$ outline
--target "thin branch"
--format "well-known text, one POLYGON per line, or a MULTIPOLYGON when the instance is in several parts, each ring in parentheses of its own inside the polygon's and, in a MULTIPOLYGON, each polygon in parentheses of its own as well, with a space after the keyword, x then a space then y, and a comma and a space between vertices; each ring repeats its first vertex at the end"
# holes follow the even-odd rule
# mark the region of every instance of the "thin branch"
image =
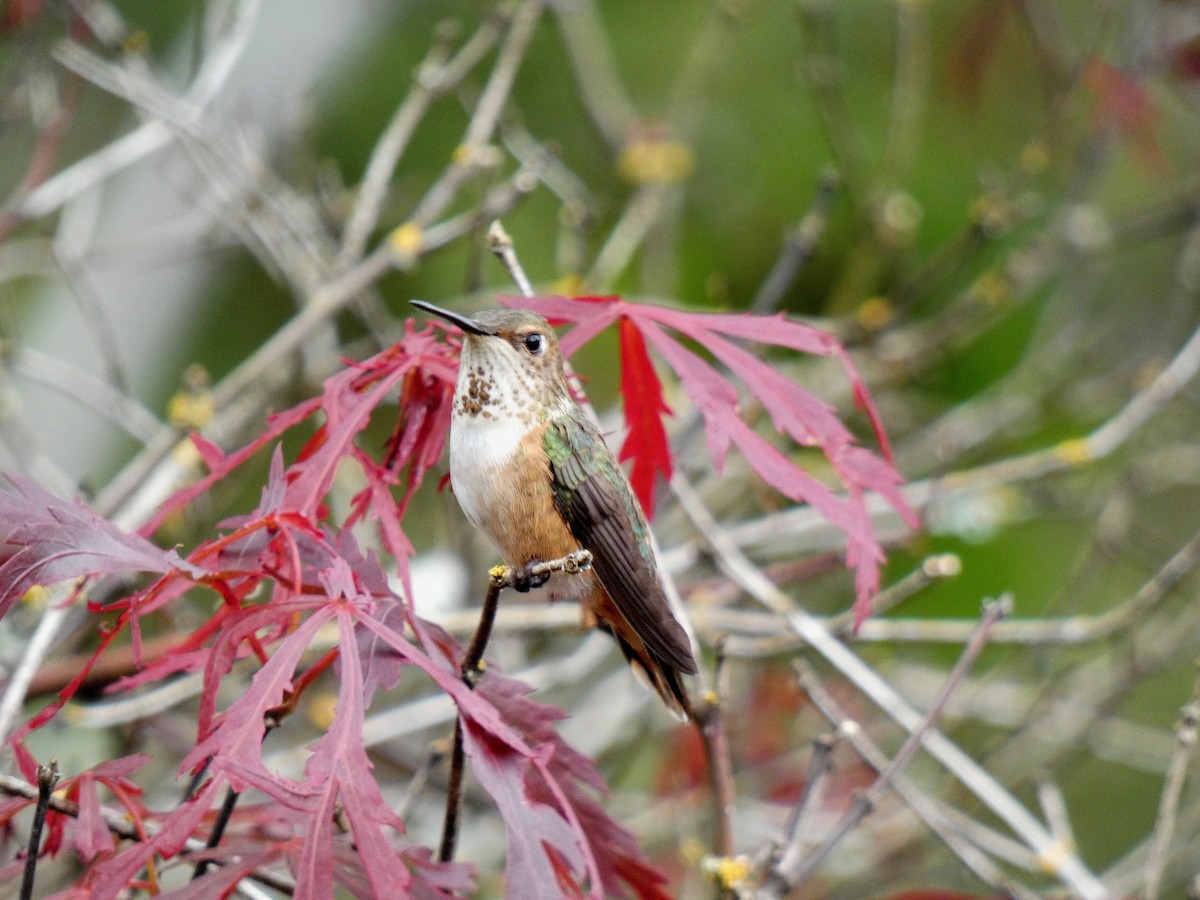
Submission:
POLYGON ((1047 778, 1040 778, 1037 783, 1037 796, 1042 813, 1052 832, 1064 846, 1077 846, 1065 799, 1059 787, 1047 778))
POLYGON ((3 695, 0 699, 0 742, 6 739, 26 697, 28 687, 53 645, 61 628, 71 613, 72 601, 81 582, 77 579, 71 583, 54 585, 49 588, 44 611, 33 634, 28 640, 20 661, 7 680, 3 695))
POLYGON ((145 442, 151 440, 162 427, 162 422, 150 410, 127 394, 81 368, 30 347, 22 346, 5 346, 0 350, 9 361, 14 372, 39 383, 69 398, 76 399, 81 406, 100 415, 138 441, 145 442))
POLYGON ((589 116, 611 151, 617 151, 627 141, 631 126, 640 116, 623 86, 594 0, 558 0, 552 4, 579 92, 589 116))
POLYGON ((868 222, 869 191, 866 182, 865 153, 861 134, 852 127, 856 117, 850 112, 845 95, 841 65, 836 52, 836 24, 834 20, 838 4, 829 0, 804 0, 797 8, 805 45, 801 71, 809 88, 834 158, 834 162, 845 183, 852 210, 860 223, 868 222))
MULTIPOLYGON (((990 841, 991 832, 951 807, 938 802, 920 790, 901 773, 893 780, 893 787, 909 807, 982 882, 1020 900, 1037 900, 1039 895, 1004 874, 992 859, 996 848, 990 841)), ((864 761, 878 772, 885 771, 890 761, 859 723, 849 718, 826 688, 822 684, 811 667, 801 659, 796 665, 801 686, 816 708, 864 761)), ((1037 860, 1024 848, 1004 837, 1004 842, 1023 854, 1031 871, 1037 870, 1037 860)), ((1020 864, 1014 857, 1002 857, 1020 864)))
POLYGON ((425 227, 444 212, 457 194, 460 187, 487 156, 482 150, 491 139, 536 25, 543 11, 543 0, 525 0, 514 15, 487 83, 479 97, 454 161, 429 189, 418 204, 410 220, 419 227, 425 227))
POLYGON ((1159 894, 1164 872, 1169 856, 1168 852, 1175 826, 1180 799, 1187 770, 1195 753, 1200 722, 1200 678, 1197 678, 1190 701, 1181 708, 1180 717, 1176 730, 1177 746, 1167 771, 1146 864, 1145 887, 1141 896, 1147 900, 1156 900, 1159 894))
MULTIPOLYGON (((118 812, 102 804, 99 808, 100 815, 109 831, 117 837, 132 841, 144 841, 153 831, 148 825, 145 833, 141 832, 125 811, 118 812)), ((36 801, 40 789, 22 779, 0 772, 0 792, 13 796, 36 801)), ((247 876, 260 883, 289 895, 294 892, 295 886, 289 879, 261 868, 247 876)), ((76 819, 79 814, 79 804, 52 793, 47 803, 48 809, 76 819)), ((188 852, 198 852, 204 849, 204 843, 196 839, 189 839, 186 844, 188 852)))
MULTIPOLYGON (((116 812, 102 806, 101 815, 110 831, 122 838, 140 841, 140 837, 132 821, 125 814, 116 812)), ((16 797, 23 797, 30 800, 36 800, 38 796, 38 787, 30 784, 23 779, 4 773, 0 773, 0 792, 16 797)), ((48 808, 67 816, 76 817, 79 811, 77 803, 52 794, 48 802, 48 808)))
MULTIPOLYGON (((213 850, 218 846, 222 838, 236 808, 240 794, 227 786, 222 803, 204 846, 205 850, 213 850)), ((211 859, 201 859, 193 868, 192 881, 202 878, 212 863, 211 859)))
POLYGON ((982 619, 975 633, 948 676, 938 697, 915 728, 911 729, 908 736, 889 764, 866 791, 856 793, 852 804, 818 847, 804 857, 796 857, 793 867, 784 869, 783 860, 772 874, 784 889, 788 889, 801 883, 822 864, 829 854, 880 802, 897 775, 914 755, 925 737, 933 729, 950 697, 959 686, 985 646, 991 629, 998 621, 1011 611, 1011 597, 985 603, 982 619))
POLYGON ((797 224, 785 235, 784 244, 780 254, 750 303, 750 310, 756 314, 767 314, 775 312, 779 307, 785 295, 810 259, 827 226, 829 214, 836 196, 839 179, 835 169, 827 167, 820 175, 816 192, 808 210, 797 224))
MULTIPOLYGON (((719 565, 752 596, 768 608, 785 617, 788 626, 897 723, 911 733, 921 728, 923 717, 894 690, 891 685, 782 592, 756 568, 718 526, 690 486, 676 473, 671 482, 677 499, 710 546, 719 565)), ((921 733, 922 746, 1029 845, 1056 877, 1086 900, 1107 900, 1109 893, 1074 852, 1062 847, 1038 820, 987 771, 935 728, 921 733)))
MULTIPOLYGON (((171 143, 176 133, 163 121, 154 119, 68 167, 29 192, 17 208, 24 218, 39 218, 55 211, 77 196, 171 143)), ((187 100, 201 108, 206 107, 221 91, 246 47, 261 5, 261 0, 244 0, 233 4, 211 4, 212 8, 228 8, 234 18, 232 27, 219 29, 220 40, 210 48, 187 93, 187 100)), ((99 4, 87 3, 80 7, 95 8, 99 4)), ((93 33, 99 33, 93 23, 93 33)))
POLYGON ((417 70, 416 83, 399 106, 376 143, 359 188, 356 202, 346 222, 341 246, 335 264, 336 271, 344 270, 362 255, 370 233, 377 223, 391 178, 416 129, 436 100, 458 85, 496 43, 505 20, 503 12, 498 12, 483 23, 453 57, 449 57, 451 34, 445 23, 439 27, 438 38, 417 70))
POLYGON ((924 110, 930 73, 931 49, 929 35, 929 12, 923 3, 897 3, 896 8, 896 40, 895 65, 883 166, 883 173, 889 187, 898 186, 907 179, 921 134, 922 115, 924 110))
POLYGON ((585 279, 586 283, 598 290, 608 290, 629 265, 667 205, 667 200, 677 189, 676 185, 658 182, 651 182, 641 186, 634 192, 597 255, 594 264, 585 279))
POLYGON ((497 257, 521 292, 524 297, 534 297, 534 291, 530 281, 516 254, 512 239, 498 219, 489 226, 487 234, 487 246, 490 252, 497 257))
POLYGON ((833 767, 833 753, 841 736, 839 731, 817 737, 812 743, 812 750, 804 781, 804 787, 799 799, 793 806, 780 843, 773 847, 768 859, 770 864, 763 885, 772 884, 776 880, 778 872, 785 871, 793 865, 789 857, 800 853, 808 844, 812 823, 820 809, 833 767))
MULTIPOLYGON (((473 690, 484 674, 483 659, 495 619, 500 593, 504 588, 513 584, 514 573, 507 566, 501 565, 490 570, 488 586, 476 631, 460 665, 463 681, 473 690)), ((462 717, 458 716, 455 721, 448 786, 448 791, 438 855, 440 862, 453 861, 457 839, 465 761, 462 717)), ((580 550, 561 558, 532 565, 519 575, 534 578, 559 572, 573 573, 585 571, 591 567, 592 555, 588 550, 580 550)))
POLYGON ((34 884, 41 843, 42 833, 53 790, 59 779, 57 760, 52 759, 47 766, 37 766, 37 801, 30 833, 20 892, 20 900, 32 900, 34 884))
POLYGON ((706 692, 699 706, 689 712, 703 744, 712 798, 715 829, 714 841, 714 856, 725 859, 732 858, 735 847, 733 816, 736 802, 732 764, 727 730, 723 714, 723 703, 730 695, 726 678, 724 678, 726 658, 719 639, 715 647, 715 658, 712 689, 706 692))
POLYGON ((447 795, 437 859, 441 862, 451 862, 454 857, 458 833, 465 760, 463 740, 463 728, 461 718, 455 718, 448 778, 447 795))

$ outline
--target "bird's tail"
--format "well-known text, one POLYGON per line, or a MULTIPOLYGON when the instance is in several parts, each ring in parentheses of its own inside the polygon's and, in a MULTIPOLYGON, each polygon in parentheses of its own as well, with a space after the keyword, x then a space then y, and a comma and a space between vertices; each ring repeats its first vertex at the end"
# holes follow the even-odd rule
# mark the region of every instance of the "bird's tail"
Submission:
POLYGON ((692 705, 681 680, 681 674, 665 660, 661 660, 645 647, 644 643, 614 608, 606 609, 611 603, 598 604, 598 608, 586 603, 582 605, 584 627, 594 627, 607 633, 615 639, 639 682, 654 690, 677 718, 685 721, 693 718, 692 705), (612 615, 597 614, 600 609, 612 615))

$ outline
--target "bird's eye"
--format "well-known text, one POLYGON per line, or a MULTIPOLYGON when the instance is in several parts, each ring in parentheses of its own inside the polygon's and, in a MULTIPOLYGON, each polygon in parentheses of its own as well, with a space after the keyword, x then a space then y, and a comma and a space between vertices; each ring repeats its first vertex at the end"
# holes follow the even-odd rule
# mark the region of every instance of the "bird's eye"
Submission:
POLYGON ((534 355, 538 355, 543 351, 545 344, 545 338, 541 333, 533 332, 524 337, 524 345, 528 352, 534 355))

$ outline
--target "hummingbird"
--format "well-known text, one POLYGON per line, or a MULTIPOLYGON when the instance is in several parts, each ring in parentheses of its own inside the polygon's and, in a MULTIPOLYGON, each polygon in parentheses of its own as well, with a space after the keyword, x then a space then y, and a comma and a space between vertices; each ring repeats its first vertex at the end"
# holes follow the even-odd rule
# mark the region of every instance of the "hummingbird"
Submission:
POLYGON ((450 479, 456 498, 468 520, 490 540, 513 573, 512 586, 521 592, 545 586, 550 600, 580 600, 584 627, 596 627, 611 634, 634 670, 645 678, 674 713, 686 716, 691 708, 680 677, 698 672, 687 635, 672 613, 661 586, 649 536, 649 526, 624 473, 594 423, 569 392, 556 336, 546 319, 526 309, 485 309, 469 317, 414 299, 415 306, 457 325, 464 334, 454 399, 450 435, 450 479), (590 570, 530 578, 529 569, 537 563, 561 558, 583 548, 592 553, 590 570))

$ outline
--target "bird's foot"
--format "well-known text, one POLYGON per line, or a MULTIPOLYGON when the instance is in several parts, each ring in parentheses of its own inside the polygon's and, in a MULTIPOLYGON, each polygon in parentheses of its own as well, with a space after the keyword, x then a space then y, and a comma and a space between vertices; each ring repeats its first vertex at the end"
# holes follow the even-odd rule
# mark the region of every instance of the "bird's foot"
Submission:
POLYGON ((513 589, 522 594, 545 585, 549 580, 552 573, 548 571, 534 571, 541 565, 541 560, 535 558, 531 560, 518 570, 512 570, 511 581, 513 589))

